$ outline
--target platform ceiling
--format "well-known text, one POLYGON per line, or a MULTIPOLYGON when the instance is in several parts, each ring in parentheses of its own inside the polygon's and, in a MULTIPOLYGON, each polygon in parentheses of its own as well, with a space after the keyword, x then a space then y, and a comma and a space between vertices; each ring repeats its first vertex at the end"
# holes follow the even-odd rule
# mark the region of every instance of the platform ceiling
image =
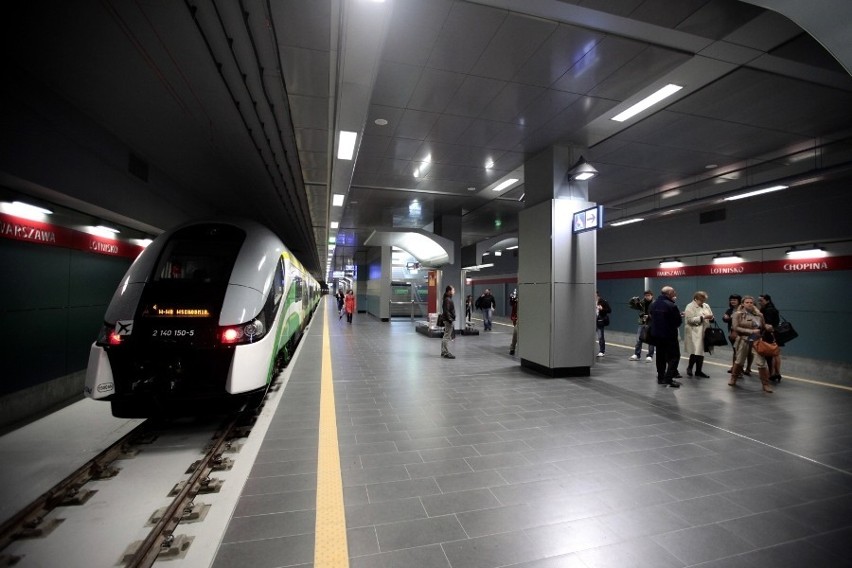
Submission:
MULTIPOLYGON (((525 160, 553 145, 577 146, 601 174, 590 183, 590 199, 606 206, 609 221, 637 214, 650 217, 708 205, 721 196, 780 178, 799 185, 849 175, 852 122, 852 78, 841 63, 851 54, 828 37, 837 20, 852 21, 849 5, 838 1, 814 16, 801 2, 792 16, 813 28, 835 55, 783 14, 738 0, 385 0, 102 1, 97 2, 21 2, 3 12, 5 72, 34 91, 44 89, 105 130, 169 184, 170 198, 149 178, 151 197, 175 207, 166 216, 88 197, 75 206, 106 210, 163 229, 175 216, 189 218, 196 212, 243 215, 270 225, 318 278, 325 275, 329 238, 338 241, 333 268, 348 264, 375 227, 429 228, 436 214, 462 214, 462 246, 515 232, 524 192, 523 182, 499 193, 490 188, 521 171, 525 160), (622 123, 610 117, 667 82, 685 87, 661 105, 622 123), (336 159, 336 131, 357 131, 356 156, 350 161, 336 159), (332 194, 346 195, 343 207, 331 206, 332 194)), ((52 189, 78 200, 72 184, 52 189)), ((760 0, 787 13, 789 2, 760 0)), ((35 152, 20 135, 20 152, 35 152)))

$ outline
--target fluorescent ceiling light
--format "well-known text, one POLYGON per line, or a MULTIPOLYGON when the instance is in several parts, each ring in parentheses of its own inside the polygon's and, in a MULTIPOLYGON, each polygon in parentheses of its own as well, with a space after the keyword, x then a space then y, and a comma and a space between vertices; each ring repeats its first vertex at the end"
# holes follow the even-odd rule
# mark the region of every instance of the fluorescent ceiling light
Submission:
POLYGON ((2 203, 2 210, 8 214, 30 220, 39 221, 44 220, 47 215, 51 215, 53 212, 45 208, 35 206, 18 201, 15 201, 10 203, 6 202, 2 203))
POLYGON ((818 258, 827 256, 828 254, 822 247, 813 247, 806 249, 791 249, 786 252, 787 256, 792 259, 799 259, 818 258))
POLYGON ((711 261, 715 264, 732 264, 741 263, 745 261, 740 255, 733 253, 729 254, 720 254, 715 256, 711 261))
POLYGON ((93 235, 102 237, 114 239, 116 235, 121 232, 114 228, 101 225, 97 226, 91 226, 88 228, 88 232, 93 235))
POLYGON ((673 260, 664 260, 659 263, 661 268, 677 268, 685 266, 681 261, 675 259, 673 260))
POLYGON ((494 254, 496 256, 500 256, 502 255, 502 251, 495 251, 494 254))
POLYGON ((334 221, 330 223, 330 228, 333 229, 337 229, 339 226, 339 222, 334 221))
POLYGON ((518 249, 518 245, 516 245, 512 246, 506 247, 506 250, 513 250, 518 249))
POLYGON ((328 250, 333 251, 335 249, 335 245, 333 244, 329 244, 328 246, 328 250))
POLYGON ((629 219, 610 223, 611 226, 615 227, 644 221, 644 218, 631 218, 633 219, 629 219))
POLYGON ((349 131, 340 131, 337 158, 344 160, 351 160, 354 154, 354 150, 357 137, 357 133, 349 131))
POLYGON ((478 270, 482 268, 487 268, 492 267, 495 265, 492 263, 485 263, 487 264, 473 265, 461 268, 464 270, 478 270))
POLYGON ((770 187, 741 194, 724 198, 724 201, 732 201, 746 198, 767 193, 783 190, 789 187, 785 185, 777 185, 770 187))
POLYGON ((342 206, 344 202, 345 196, 342 194, 334 194, 333 196, 333 200, 332 205, 335 206, 342 206))
POLYGON ((502 182, 491 190, 496 191, 500 191, 509 187, 519 181, 519 180, 515 178, 511 178, 502 182))
POLYGON ((670 96, 684 87, 673 84, 668 84, 654 93, 638 102, 611 119, 615 121, 623 122, 670 96))
POLYGON ((573 180, 584 181, 593 178, 596 174, 589 172, 584 172, 574 176, 573 180))

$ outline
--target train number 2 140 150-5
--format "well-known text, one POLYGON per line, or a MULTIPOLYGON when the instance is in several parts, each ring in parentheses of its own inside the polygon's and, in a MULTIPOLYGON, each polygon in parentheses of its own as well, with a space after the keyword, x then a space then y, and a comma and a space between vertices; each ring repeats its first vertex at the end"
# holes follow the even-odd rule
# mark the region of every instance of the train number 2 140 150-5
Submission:
POLYGON ((152 337, 193 337, 196 331, 192 329, 153 329, 152 332, 152 337))

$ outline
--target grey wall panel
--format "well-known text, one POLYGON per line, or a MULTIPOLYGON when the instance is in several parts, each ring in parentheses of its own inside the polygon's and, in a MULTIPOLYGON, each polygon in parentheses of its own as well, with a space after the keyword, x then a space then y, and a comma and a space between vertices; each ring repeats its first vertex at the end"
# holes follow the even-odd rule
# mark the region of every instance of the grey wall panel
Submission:
POLYGON ((523 299, 522 318, 519 331, 519 354, 522 358, 551 369, 551 358, 552 294, 551 283, 519 283, 519 296, 523 299), (536 322, 536 325, 525 325, 523 321, 536 322))
POLYGON ((70 251, 71 256, 70 263, 68 290, 68 306, 87 306, 96 305, 103 306, 104 310, 116 289, 118 284, 132 263, 131 259, 92 254, 81 251, 70 251))
POLYGON ((70 255, 69 249, 3 239, 0 243, 0 265, 4 274, 0 281, 0 312, 9 310, 14 311, 65 307, 68 300, 68 286, 70 255))
POLYGON ((58 308, 12 312, 6 311, 0 312, 0 344, 2 348, 3 376, 0 382, 0 395, 6 395, 21 389, 45 382, 65 374, 66 368, 66 351, 67 317, 66 310, 58 308))

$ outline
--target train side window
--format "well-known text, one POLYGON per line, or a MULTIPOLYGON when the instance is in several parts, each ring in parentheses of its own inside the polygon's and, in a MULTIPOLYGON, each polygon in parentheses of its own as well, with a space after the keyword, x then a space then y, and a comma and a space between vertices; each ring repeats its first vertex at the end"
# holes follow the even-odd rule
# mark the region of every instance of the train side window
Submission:
POLYGON ((294 301, 299 301, 302 299, 303 291, 303 282, 301 277, 297 276, 293 278, 294 296, 294 301))
POLYGON ((278 305, 284 292, 284 280, 285 270, 283 260, 279 258, 278 264, 273 276, 273 302, 276 307, 278 305))

